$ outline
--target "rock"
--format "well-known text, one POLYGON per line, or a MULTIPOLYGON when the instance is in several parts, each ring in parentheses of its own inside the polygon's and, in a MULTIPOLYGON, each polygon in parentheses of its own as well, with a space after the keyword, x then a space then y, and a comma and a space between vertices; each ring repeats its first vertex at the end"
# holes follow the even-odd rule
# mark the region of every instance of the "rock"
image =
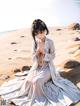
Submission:
POLYGON ((56 29, 56 31, 60 31, 62 29, 56 29))
POLYGON ((5 74, 3 74, 0 78, 0 80, 5 80, 11 77, 5 74))
POLYGON ((75 85, 79 83, 80 81, 80 64, 79 66, 72 68, 65 69, 61 72, 60 73, 61 76, 68 79, 74 83, 75 85))
POLYGON ((26 37, 22 35, 21 37, 26 37))
POLYGON ((73 40, 76 41, 80 41, 80 37, 77 37, 73 40))
POLYGON ((20 69, 14 69, 14 73, 18 72, 22 72, 21 71, 20 69))
POLYGON ((11 44, 18 44, 15 42, 11 42, 11 44))
POLYGON ((18 51, 16 49, 13 51, 18 51))
POLYGON ((22 71, 29 70, 30 70, 31 66, 23 66, 22 69, 22 71))
POLYGON ((11 60, 13 58, 8 58, 8 60, 11 60))
POLYGON ((64 68, 74 68, 80 65, 80 62, 74 60, 70 60, 68 61, 64 64, 64 68))
POLYGON ((68 24, 68 29, 76 30, 80 30, 80 24, 78 23, 73 23, 69 25, 68 24))
POLYGON ((12 101, 11 101, 8 103, 12 106, 16 106, 16 104, 12 101))

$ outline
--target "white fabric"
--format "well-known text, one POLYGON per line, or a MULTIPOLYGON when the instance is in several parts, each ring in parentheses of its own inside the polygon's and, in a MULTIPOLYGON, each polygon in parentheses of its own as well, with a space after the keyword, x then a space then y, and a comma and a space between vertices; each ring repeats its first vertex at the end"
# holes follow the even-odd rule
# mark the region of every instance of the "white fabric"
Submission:
MULTIPOLYGON (((54 45, 52 40, 46 37, 45 46, 45 50, 46 54, 44 58, 44 60, 48 62, 47 66, 46 66, 40 69, 36 67, 38 66, 37 62, 37 58, 35 54, 33 55, 33 59, 34 63, 28 74, 29 75, 23 76, 27 73, 22 74, 22 77, 21 74, 20 72, 20 75, 21 77, 19 77, 14 78, 14 79, 4 83, 0 88, 0 94, 2 97, 8 101, 13 101, 16 105, 21 106, 69 106, 71 103, 76 102, 80 100, 80 90, 70 81, 60 76, 60 75, 53 63, 53 60, 55 56, 55 50, 54 45), (48 52, 49 48, 51 50, 50 55, 48 52), (51 79, 53 80, 50 80, 51 79)), ((35 49, 33 44, 33 52, 35 52, 35 49)), ((16 75, 18 76, 18 74, 16 75)))

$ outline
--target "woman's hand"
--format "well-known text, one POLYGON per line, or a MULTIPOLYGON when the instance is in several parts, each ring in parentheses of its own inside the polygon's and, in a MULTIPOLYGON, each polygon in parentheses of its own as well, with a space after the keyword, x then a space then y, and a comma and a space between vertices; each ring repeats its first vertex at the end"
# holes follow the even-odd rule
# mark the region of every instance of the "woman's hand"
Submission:
POLYGON ((45 53, 44 49, 42 48, 38 48, 36 52, 38 53, 36 54, 40 54, 44 55, 45 53))

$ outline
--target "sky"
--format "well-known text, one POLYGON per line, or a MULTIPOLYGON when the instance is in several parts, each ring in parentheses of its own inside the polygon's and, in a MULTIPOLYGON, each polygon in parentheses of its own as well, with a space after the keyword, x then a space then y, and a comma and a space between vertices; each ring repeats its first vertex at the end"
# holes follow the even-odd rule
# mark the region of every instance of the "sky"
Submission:
POLYGON ((18 29, 25 28, 29 27, 30 28, 32 23, 34 19, 38 19, 39 18, 43 20, 47 25, 48 26, 64 26, 74 22, 79 22, 80 24, 80 0, 0 0, 0 32, 14 30, 18 29))

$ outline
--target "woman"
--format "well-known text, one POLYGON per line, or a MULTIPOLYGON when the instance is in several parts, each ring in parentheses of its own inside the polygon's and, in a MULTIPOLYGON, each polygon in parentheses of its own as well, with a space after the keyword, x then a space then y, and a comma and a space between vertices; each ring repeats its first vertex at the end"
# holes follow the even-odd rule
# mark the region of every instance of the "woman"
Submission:
POLYGON ((52 40, 46 37, 48 35, 49 31, 46 25, 42 20, 38 19, 37 19, 33 21, 32 26, 33 47, 32 49, 33 63, 34 63, 28 74, 28 75, 21 79, 18 79, 16 78, 10 81, 6 84, 5 83, 1 86, 0 91, 0 96, 1 94, 3 98, 9 101, 11 101, 15 103, 16 105, 21 106, 68 106, 73 103, 78 102, 80 99, 80 92, 78 88, 70 81, 61 77, 59 73, 57 72, 53 63, 53 59, 55 58, 55 49, 54 44, 52 40))

